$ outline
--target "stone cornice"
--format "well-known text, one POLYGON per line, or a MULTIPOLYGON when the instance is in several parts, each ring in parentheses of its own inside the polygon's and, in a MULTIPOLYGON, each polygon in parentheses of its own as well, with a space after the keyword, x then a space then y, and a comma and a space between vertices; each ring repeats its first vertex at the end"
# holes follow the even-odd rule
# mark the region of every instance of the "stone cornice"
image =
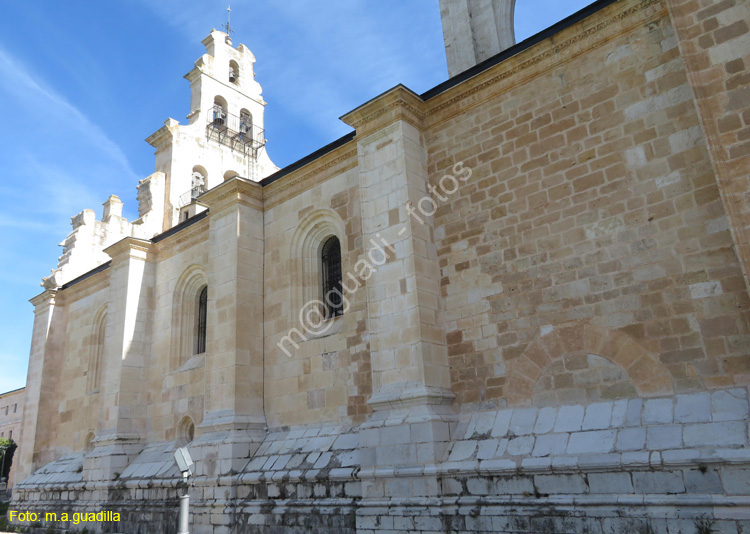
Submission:
POLYGON ((43 292, 29 300, 30 303, 36 308, 37 308, 43 305, 53 305, 58 292, 56 289, 48 289, 43 292))
POLYGON ((165 260, 182 250, 195 246, 208 239, 209 225, 209 219, 205 218, 194 226, 190 228, 190 231, 184 230, 171 236, 163 241, 161 241, 156 245, 159 261, 165 260))
POLYGON ((108 287, 109 283, 110 269, 105 269, 70 286, 63 289, 59 296, 64 296, 67 300, 76 300, 98 292, 108 287))
POLYGON ((238 177, 234 177, 203 194, 199 198, 200 203, 210 207, 209 218, 226 208, 234 204, 240 203, 254 208, 259 210, 263 210, 263 191, 260 184, 238 177))
POLYGON ((179 126, 179 122, 171 118, 168 118, 162 127, 145 139, 146 142, 158 150, 165 144, 173 139, 176 132, 176 127, 179 126))
POLYGON ((357 166, 357 150, 355 142, 350 142, 328 153, 277 181, 263 187, 264 209, 268 209, 337 175, 357 166))
POLYGON ((425 103, 419 96, 404 86, 400 84, 341 117, 342 121, 351 126, 357 131, 357 137, 363 137, 396 121, 401 120, 408 122, 416 127, 421 128, 426 115, 425 103))
POLYGON ((136 258, 144 260, 152 260, 151 255, 154 244, 150 241, 132 237, 127 237, 102 250, 112 258, 113 262, 121 261, 128 258, 136 258))

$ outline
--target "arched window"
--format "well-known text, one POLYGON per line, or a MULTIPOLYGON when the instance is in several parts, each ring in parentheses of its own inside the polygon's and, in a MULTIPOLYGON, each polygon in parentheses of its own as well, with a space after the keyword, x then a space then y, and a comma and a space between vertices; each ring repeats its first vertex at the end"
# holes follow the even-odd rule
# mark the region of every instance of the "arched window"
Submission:
MULTIPOLYGON (((315 303, 315 317, 333 318, 343 315, 346 311, 348 304, 342 297, 340 291, 345 290, 345 296, 359 285, 353 274, 347 273, 347 279, 343 280, 342 258, 346 258, 348 253, 347 241, 341 238, 347 235, 344 223, 336 212, 326 207, 309 212, 300 222, 290 239, 289 266, 292 277, 290 296, 290 320, 294 322, 299 321, 300 310, 309 310, 310 303, 315 303)), ((307 332, 313 337, 320 337, 332 335, 338 332, 343 325, 343 321, 327 321, 325 327, 318 332, 307 332)))
POLYGON ((231 60, 229 64, 229 81, 236 84, 239 83, 239 66, 235 60, 231 60))
POLYGON ((207 315, 207 286, 204 286, 200 292, 198 298, 196 318, 195 341, 195 347, 194 354, 203 354, 206 350, 207 315))
POLYGON ((214 126, 226 126, 227 118, 227 103, 221 96, 215 97, 212 113, 213 113, 212 123, 213 121, 214 126))
POLYGON ((240 136, 250 138, 252 137, 253 124, 252 123, 252 117, 249 111, 243 108, 240 113, 240 125, 239 129, 240 131, 240 136))
POLYGON ((170 364, 170 369, 177 370, 197 355, 201 355, 206 351, 207 311, 207 278, 203 269, 196 264, 187 268, 177 281, 174 291, 172 310, 172 326, 170 364))
POLYGON ((335 236, 330 236, 323 244, 321 251, 321 267, 323 298, 325 305, 326 318, 332 318, 343 314, 342 295, 342 282, 341 251, 339 239, 335 236))
POLYGON ((98 391, 101 382, 102 364, 106 344, 105 343, 106 327, 107 317, 106 308, 104 308, 95 317, 92 335, 92 341, 89 358, 87 373, 87 391, 91 393, 98 391))
POLYGON ((204 167, 197 165, 192 168, 191 183, 191 200, 196 198, 207 191, 207 172, 204 167))

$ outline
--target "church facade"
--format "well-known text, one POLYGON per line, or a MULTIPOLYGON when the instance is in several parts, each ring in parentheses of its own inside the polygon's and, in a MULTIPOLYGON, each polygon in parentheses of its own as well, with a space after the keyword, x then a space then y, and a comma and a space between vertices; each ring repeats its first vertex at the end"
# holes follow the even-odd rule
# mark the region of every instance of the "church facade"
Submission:
POLYGON ((207 50, 189 74, 191 107, 187 125, 170 119, 147 140, 156 150, 156 172, 138 184, 139 220, 126 221, 118 197, 107 199, 101 221, 88 209, 75 217, 59 264, 33 300, 35 319, 12 507, 37 512, 118 512, 122 521, 83 525, 91 532, 175 532, 181 478, 172 458, 175 447, 187 446, 196 462, 191 497, 191 533, 330 532, 669 533, 750 532, 750 451, 748 444, 750 361, 750 169, 749 6, 742 1, 602 0, 525 42, 507 48, 513 0, 440 1, 451 79, 421 95, 399 85, 341 117, 353 132, 282 170, 266 156, 261 89, 254 79, 252 52, 215 30, 203 42, 207 50))

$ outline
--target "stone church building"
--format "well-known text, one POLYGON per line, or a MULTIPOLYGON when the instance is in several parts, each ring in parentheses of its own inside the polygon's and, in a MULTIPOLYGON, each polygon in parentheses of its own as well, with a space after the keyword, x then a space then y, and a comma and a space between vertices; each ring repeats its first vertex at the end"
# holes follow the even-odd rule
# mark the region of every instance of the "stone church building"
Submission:
POLYGON ((522 43, 513 44, 513 0, 440 0, 450 79, 419 96, 400 84, 341 117, 353 132, 281 170, 266 155, 261 87, 254 79, 252 51, 214 30, 203 42, 207 50, 188 74, 192 103, 185 123, 170 119, 146 141, 156 149, 155 173, 138 183, 139 219, 126 221, 118 197, 106 200, 101 220, 89 209, 75 216, 58 266, 32 301, 35 317, 13 502, 14 510, 69 512, 111 510, 122 515, 119 523, 48 525, 92 532, 175 533, 181 480, 171 455, 186 444, 196 462, 191 497, 191 532, 196 534, 261 533, 481 532, 583 534, 750 533, 750 450, 748 446, 748 385, 750 381, 750 32, 750 4, 742 0, 601 0, 522 43))

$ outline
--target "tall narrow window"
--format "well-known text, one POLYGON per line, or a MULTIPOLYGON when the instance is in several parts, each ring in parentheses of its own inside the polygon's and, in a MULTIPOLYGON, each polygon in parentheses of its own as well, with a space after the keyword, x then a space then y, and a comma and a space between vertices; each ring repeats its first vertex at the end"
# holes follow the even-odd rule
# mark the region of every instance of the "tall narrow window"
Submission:
POLYGON ((237 62, 232 59, 229 64, 229 81, 232 83, 239 83, 239 66, 237 62))
POLYGON ((321 250, 321 266, 323 297, 323 301, 325 305, 326 318, 332 318, 343 314, 342 291, 341 249, 339 240, 336 236, 332 236, 325 241, 321 250))
POLYGON ((212 113, 212 121, 215 127, 226 127, 227 109, 227 105, 225 100, 221 96, 216 96, 214 102, 212 113))
POLYGON ((240 113, 240 133, 243 137, 252 138, 252 117, 248 110, 243 109, 240 113))
POLYGON ((196 323, 196 339, 195 354, 203 354, 206 350, 207 315, 207 285, 201 291, 199 295, 198 300, 196 323))

